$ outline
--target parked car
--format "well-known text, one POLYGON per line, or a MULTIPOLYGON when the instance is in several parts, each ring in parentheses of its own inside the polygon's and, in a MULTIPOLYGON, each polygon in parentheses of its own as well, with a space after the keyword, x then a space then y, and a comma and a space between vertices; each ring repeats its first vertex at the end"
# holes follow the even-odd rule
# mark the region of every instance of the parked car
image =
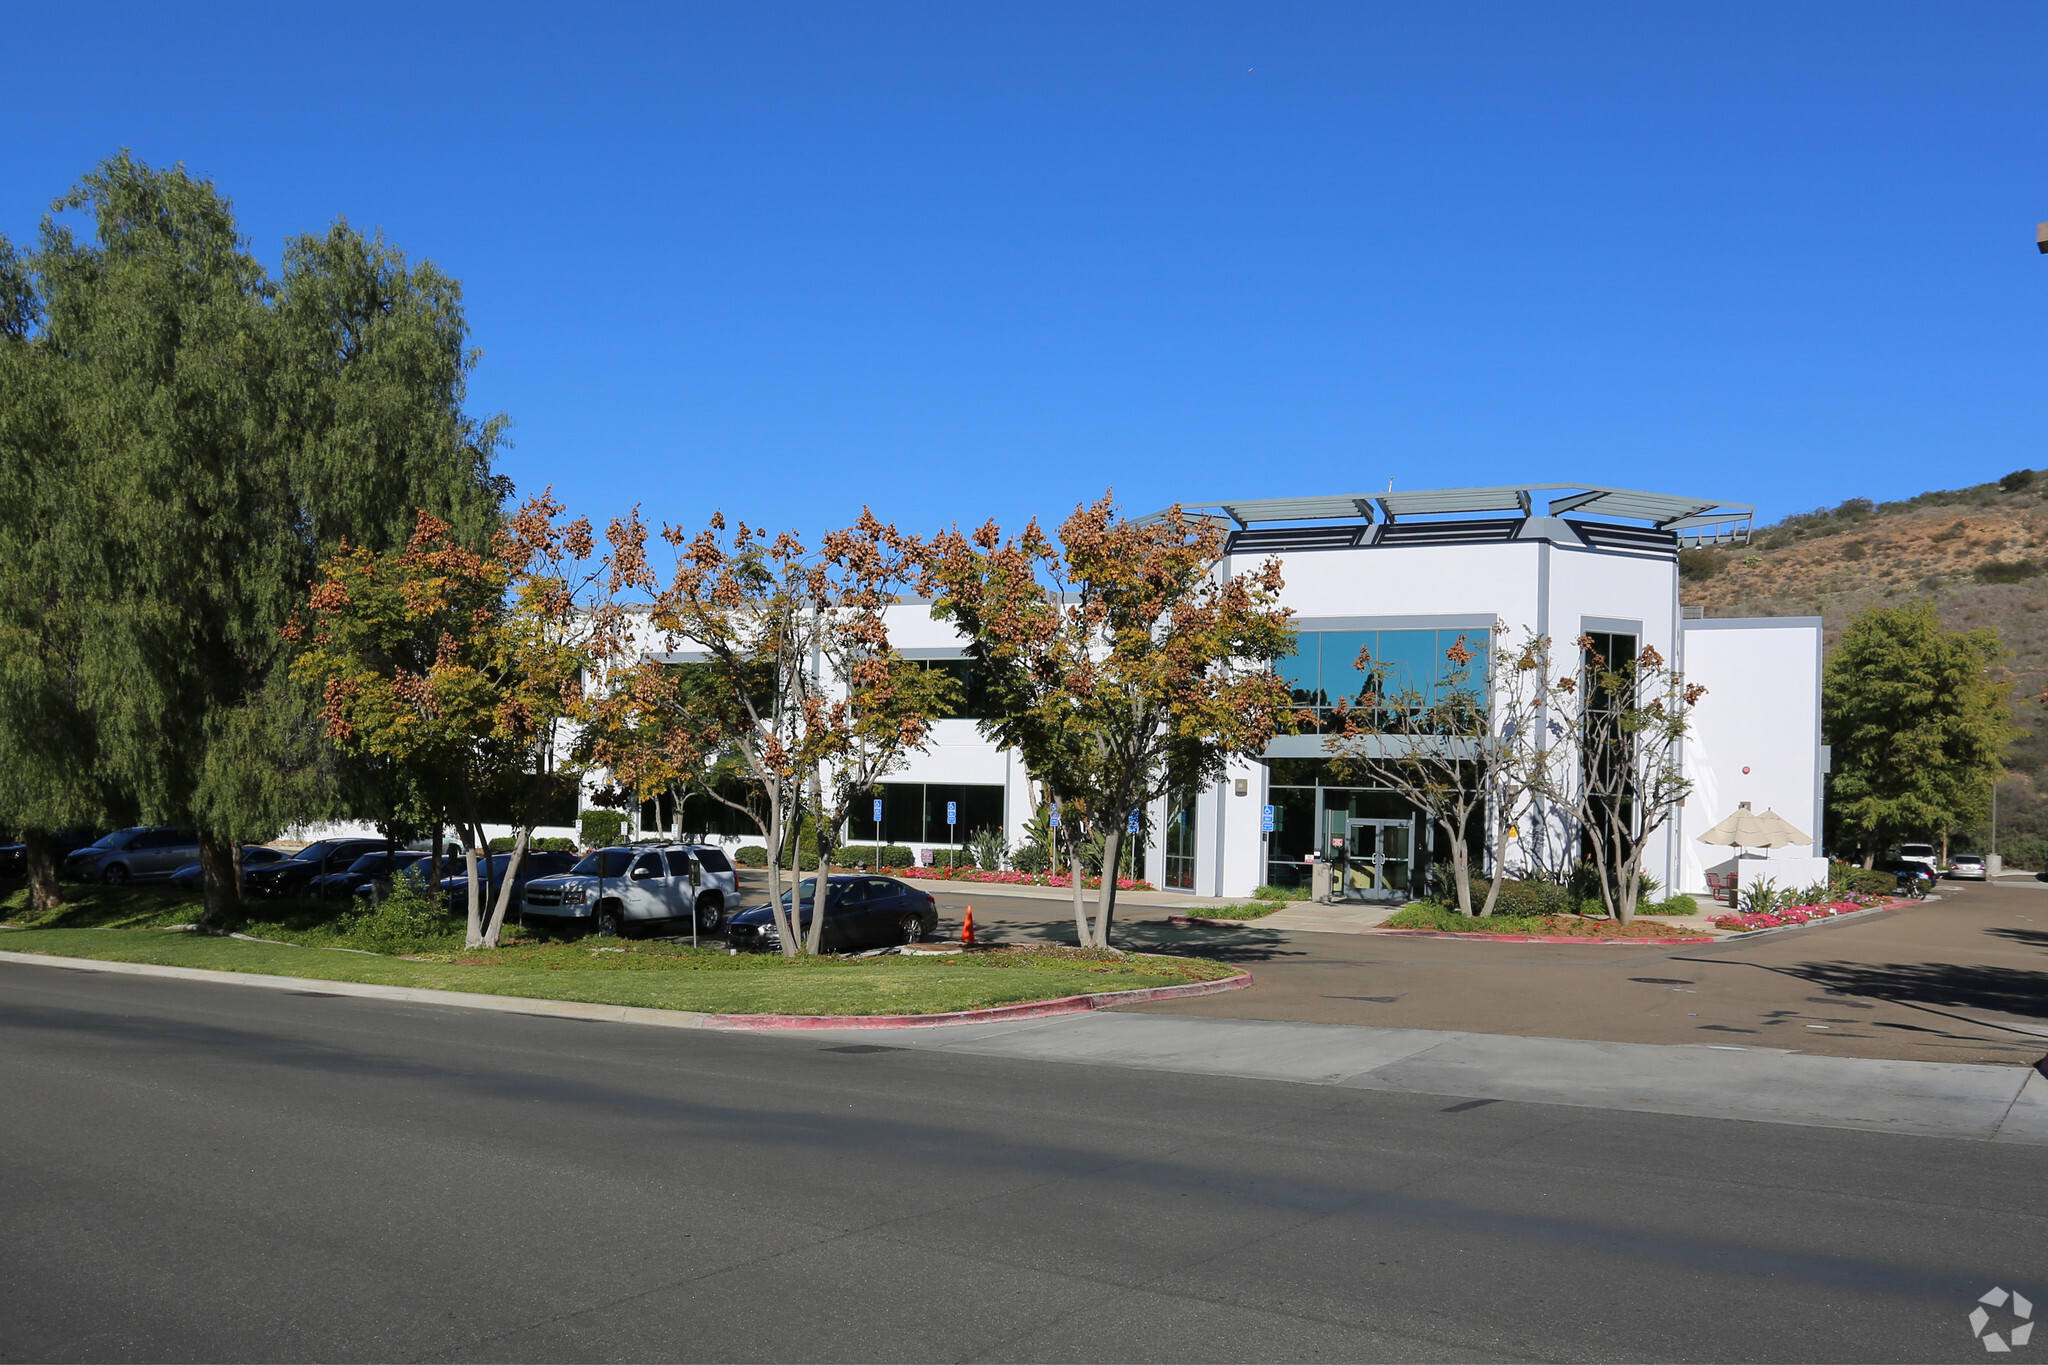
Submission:
MULTIPOLYGON (((828 883, 820 950, 838 952, 922 941, 937 930, 936 902, 930 894, 891 877, 861 874, 833 875, 828 883)), ((764 903, 735 914, 727 931, 727 944, 738 949, 780 949, 772 903, 764 903)), ((807 931, 816 877, 805 879, 798 888, 803 909, 801 925, 807 931)), ((791 893, 784 892, 783 904, 788 907, 791 893)))
POLYGON ((1931 870, 1938 870, 1937 848, 1932 843, 1906 843, 1900 845, 1893 856, 1897 860, 1922 863, 1931 870))
POLYGON ((1922 895, 1937 882, 1938 876, 1933 866, 1917 859, 1890 858, 1877 860, 1873 864, 1874 870, 1890 874, 1901 879, 1903 885, 1910 878, 1908 893, 1917 897, 1922 895))
MULTIPOLYGON (((50 836, 52 854, 61 869, 65 859, 73 852, 93 844, 106 834, 106 830, 82 826, 53 831, 50 836)), ((26 843, 13 843, 0 846, 0 874, 22 875, 26 873, 27 852, 26 843)))
MULTIPOLYGON (((517 909, 527 888, 534 879, 568 873, 578 863, 576 854, 550 851, 529 851, 522 860, 518 875, 513 880, 514 893, 510 918, 517 918, 517 909)), ((466 861, 459 857, 452 863, 452 872, 440 880, 439 889, 450 913, 466 913, 469 880, 466 861)), ((484 904, 487 909, 495 904, 511 862, 510 853, 491 854, 478 864, 486 889, 484 904)))
POLYGON ((1984 881, 1988 879, 1988 866, 1984 857, 1980 855, 1958 854, 1953 857, 1946 875, 1951 879, 1963 880, 1968 879, 1984 881))
POLYGON ((566 874, 536 879, 525 886, 521 904, 527 924, 580 925, 604 936, 622 935, 630 930, 681 923, 687 928, 694 916, 698 934, 716 933, 737 895, 737 877, 723 849, 696 845, 606 847, 589 853, 566 874))
POLYGON ((428 859, 428 852, 409 850, 386 851, 380 850, 359 856, 343 870, 315 876, 308 882, 308 893, 324 898, 352 897, 359 888, 367 887, 378 880, 387 878, 411 865, 428 859))
POLYGON ((243 879, 244 891, 254 895, 280 897, 306 894, 311 882, 317 877, 343 870, 367 853, 385 851, 388 843, 383 839, 351 837, 322 840, 308 845, 289 858, 245 871, 243 879))
POLYGON ((116 886, 137 882, 165 881, 181 866, 199 858, 197 830, 177 827, 132 827, 114 832, 66 857, 59 870, 64 878, 116 886))
MULTIPOLYGON (((245 845, 240 849, 239 860, 245 879, 250 869, 286 860, 290 856, 282 850, 262 845, 245 845)), ((182 890, 199 891, 203 886, 202 864, 195 861, 177 868, 168 879, 170 885, 182 890)))

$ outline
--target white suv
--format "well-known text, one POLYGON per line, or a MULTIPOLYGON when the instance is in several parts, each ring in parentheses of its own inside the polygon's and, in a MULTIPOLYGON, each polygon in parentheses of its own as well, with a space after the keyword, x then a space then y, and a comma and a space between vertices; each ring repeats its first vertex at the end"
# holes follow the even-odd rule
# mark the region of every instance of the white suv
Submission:
POLYGON ((674 844, 615 847, 591 851, 568 873, 535 879, 526 885, 521 910, 527 923, 584 926, 603 936, 617 936, 633 929, 680 924, 687 928, 694 914, 698 934, 714 933, 723 923, 727 907, 737 899, 736 873, 722 849, 708 846, 674 844))

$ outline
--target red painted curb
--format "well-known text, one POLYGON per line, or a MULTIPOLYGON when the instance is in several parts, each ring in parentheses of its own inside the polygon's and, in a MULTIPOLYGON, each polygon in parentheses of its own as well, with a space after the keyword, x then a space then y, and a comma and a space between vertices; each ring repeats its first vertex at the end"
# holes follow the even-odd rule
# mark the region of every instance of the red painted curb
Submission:
POLYGON ((1681 937, 1599 938, 1587 936, 1544 936, 1402 929, 1366 929, 1359 933, 1504 942, 1632 946, 1689 945, 1721 941, 1713 937, 1681 937))
POLYGON ((883 1029, 942 1026, 1048 1017, 1163 999, 1193 997, 1243 988, 1253 983, 1251 973, 1244 971, 1220 980, 1154 988, 1072 996, 1059 999, 918 1016, 857 1016, 705 1015, 703 1028, 739 1031, 852 1029, 883 1029))

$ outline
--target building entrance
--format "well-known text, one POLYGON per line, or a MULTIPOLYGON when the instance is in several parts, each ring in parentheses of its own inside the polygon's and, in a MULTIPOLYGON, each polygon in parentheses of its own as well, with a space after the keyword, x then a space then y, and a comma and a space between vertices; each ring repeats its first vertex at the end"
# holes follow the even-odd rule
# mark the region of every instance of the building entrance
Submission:
POLYGON ((1354 818, 1331 822, 1331 841, 1325 855, 1333 869, 1333 889, 1345 900, 1406 900, 1410 897, 1413 821, 1354 818))

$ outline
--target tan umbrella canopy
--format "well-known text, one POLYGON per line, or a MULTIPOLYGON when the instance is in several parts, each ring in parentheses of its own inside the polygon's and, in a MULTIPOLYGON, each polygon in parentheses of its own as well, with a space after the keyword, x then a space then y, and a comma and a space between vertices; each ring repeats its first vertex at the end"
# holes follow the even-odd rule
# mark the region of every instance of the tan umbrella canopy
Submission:
POLYGON ((1770 809, 1758 815, 1751 810, 1750 802, 1740 802, 1736 812, 1697 838, 1699 842, 1747 848, 1776 848, 1791 845, 1810 845, 1813 840, 1770 809))

